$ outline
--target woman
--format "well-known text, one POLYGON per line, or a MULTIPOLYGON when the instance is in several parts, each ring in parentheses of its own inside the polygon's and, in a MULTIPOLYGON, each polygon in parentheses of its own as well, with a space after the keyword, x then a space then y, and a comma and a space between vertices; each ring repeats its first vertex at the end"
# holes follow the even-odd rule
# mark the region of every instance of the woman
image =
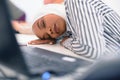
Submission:
MULTIPOLYGON (((33 31, 39 38, 43 38, 41 39, 32 41, 28 44, 41 44, 50 43, 50 44, 55 42, 55 39, 62 35, 64 33, 69 31, 70 32, 71 32, 69 37, 64 37, 61 43, 64 47, 72 51, 77 54, 87 58, 93 59, 97 59, 101 57, 103 55, 107 55, 114 54, 112 55, 119 54, 120 52, 120 26, 119 21, 120 23, 120 19, 119 15, 117 15, 115 11, 114 11, 104 3, 100 0, 65 0, 65 7, 67 19, 66 17, 66 25, 64 25, 64 20, 60 19, 62 20, 59 22, 54 22, 50 24, 55 26, 52 27, 50 26, 49 25, 47 22, 43 22, 53 18, 50 17, 50 15, 46 15, 41 18, 37 19, 33 25, 33 31), (44 26, 44 28, 42 28, 39 26, 44 26), (60 24, 60 26, 58 25, 56 24, 60 24), (44 30, 43 32, 41 31, 44 30), (61 29, 62 28, 64 29, 61 29)), ((60 18, 60 16, 57 16, 57 18, 60 18)), ((56 16, 55 14, 54 16, 56 16)))

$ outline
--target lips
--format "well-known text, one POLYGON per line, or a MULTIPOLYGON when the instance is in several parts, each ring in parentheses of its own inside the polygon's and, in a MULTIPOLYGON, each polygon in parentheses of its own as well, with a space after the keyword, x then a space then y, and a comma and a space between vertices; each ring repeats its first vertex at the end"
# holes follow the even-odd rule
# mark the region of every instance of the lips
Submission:
POLYGON ((55 33, 59 33, 59 30, 57 26, 56 25, 55 23, 54 25, 54 29, 55 33))

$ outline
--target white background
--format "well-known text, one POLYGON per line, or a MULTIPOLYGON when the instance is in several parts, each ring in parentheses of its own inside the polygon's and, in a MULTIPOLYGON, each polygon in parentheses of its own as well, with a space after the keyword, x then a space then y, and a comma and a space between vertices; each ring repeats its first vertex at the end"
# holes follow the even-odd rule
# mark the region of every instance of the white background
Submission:
POLYGON ((32 21, 34 16, 36 13, 36 11, 37 13, 39 9, 40 11, 40 7, 41 8, 43 4, 43 0, 9 0, 11 1, 18 7, 23 10, 26 14, 27 16, 26 15, 26 20, 27 22, 31 22, 32 21))
MULTIPOLYGON (((43 4, 43 0, 11 0, 14 4, 15 2, 15 6, 16 5, 20 8, 26 13, 27 17, 26 21, 27 20, 29 23, 31 21, 33 17, 31 16, 34 16, 36 12, 39 12, 37 11, 41 9, 40 8, 43 4)), ((104 2, 108 5, 120 15, 120 0, 101 0, 104 2)))
POLYGON ((104 2, 108 5, 120 15, 120 0, 101 0, 104 2))

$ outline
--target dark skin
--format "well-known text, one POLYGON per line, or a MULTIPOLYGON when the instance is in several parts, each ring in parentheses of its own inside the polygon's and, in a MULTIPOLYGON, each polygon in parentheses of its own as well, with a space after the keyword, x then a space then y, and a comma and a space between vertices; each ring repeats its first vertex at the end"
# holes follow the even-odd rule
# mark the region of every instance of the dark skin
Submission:
POLYGON ((34 45, 41 44, 55 44, 56 42, 56 38, 57 38, 63 34, 66 30, 66 25, 65 20, 61 17, 54 14, 49 14, 47 15, 46 15, 41 18, 37 19, 34 23, 32 27, 32 29, 34 33, 39 39, 35 40, 29 42, 29 44, 34 44, 32 45, 36 44, 34 45))

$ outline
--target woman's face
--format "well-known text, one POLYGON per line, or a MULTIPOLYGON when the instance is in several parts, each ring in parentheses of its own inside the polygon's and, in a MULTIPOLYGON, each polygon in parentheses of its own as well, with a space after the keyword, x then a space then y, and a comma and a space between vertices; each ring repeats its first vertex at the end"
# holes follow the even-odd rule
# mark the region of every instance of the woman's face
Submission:
POLYGON ((60 36, 66 31, 66 27, 65 20, 61 17, 54 14, 50 14, 46 15, 44 17, 40 18, 37 20, 35 22, 32 27, 33 31, 38 38, 39 36, 39 38, 44 40, 45 38, 45 40, 48 39, 55 39, 60 36))

